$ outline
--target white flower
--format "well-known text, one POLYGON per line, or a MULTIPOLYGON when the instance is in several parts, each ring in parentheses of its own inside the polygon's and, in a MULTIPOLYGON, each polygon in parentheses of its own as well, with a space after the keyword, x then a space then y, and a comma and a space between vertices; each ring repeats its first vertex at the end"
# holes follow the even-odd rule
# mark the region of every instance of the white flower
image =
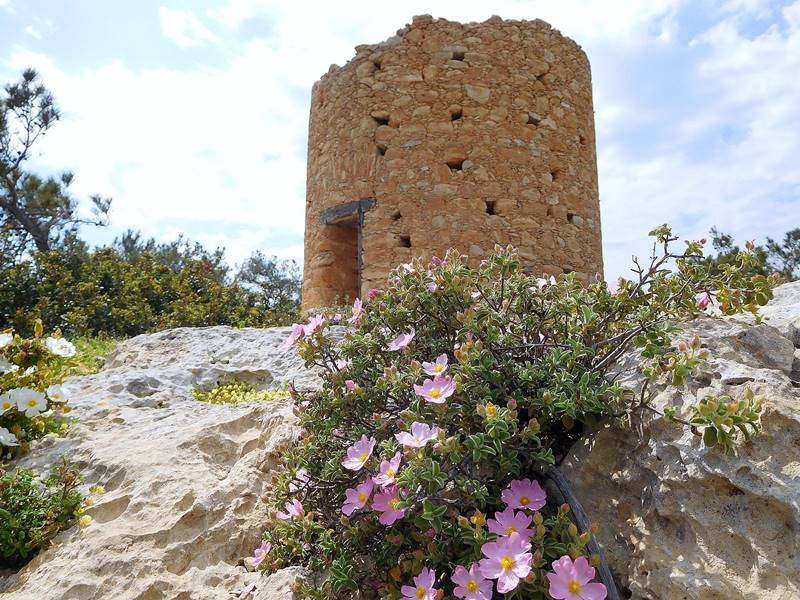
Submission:
POLYGON ((0 349, 1 349, 11 344, 13 340, 13 334, 9 333, 0 333, 0 349))
POLYGON ((16 408, 16 401, 12 398, 10 393, 6 392, 8 393, 0 394, 0 415, 4 414, 4 413, 13 408, 16 408))
POLYGON ((45 341, 46 347, 54 354, 64 357, 73 357, 76 353, 76 347, 70 342, 63 338, 58 338, 48 337, 45 341))
POLYGON ((70 389, 59 384, 54 384, 47 388, 46 392, 49 399, 55 402, 66 402, 70 398, 71 394, 70 389))
POLYGON ((28 375, 30 375, 36 372, 37 369, 35 365, 33 366, 31 366, 26 369, 23 374, 27 376, 28 375))
POLYGON ((7 429, 3 427, 0 427, 0 445, 5 446, 14 446, 18 445, 16 436, 7 429))
POLYGON ((24 387, 13 390, 9 393, 12 399, 16 402, 18 410, 25 413, 26 416, 31 417, 36 416, 47 409, 47 402, 44 394, 28 388, 24 387))
POLYGON ((4 357, 0 356, 0 375, 8 373, 13 372, 19 369, 19 367, 7 361, 4 357))

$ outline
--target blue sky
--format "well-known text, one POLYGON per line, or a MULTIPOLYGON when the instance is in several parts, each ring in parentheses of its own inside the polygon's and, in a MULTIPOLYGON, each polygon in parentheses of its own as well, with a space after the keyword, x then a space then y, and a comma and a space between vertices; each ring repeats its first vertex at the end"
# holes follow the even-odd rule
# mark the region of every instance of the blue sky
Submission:
POLYGON ((800 224, 800 2, 753 0, 646 0, 443 2, 408 0, 404 3, 219 0, 110 2, 103 0, 0 0, 0 81, 13 81, 27 65, 37 68, 58 99, 65 117, 42 142, 35 167, 44 171, 71 169, 77 173, 73 191, 81 197, 97 192, 115 198, 110 228, 84 231, 89 240, 104 243, 130 227, 167 241, 182 233, 209 246, 225 246, 233 263, 256 251, 302 260, 306 133, 311 84, 333 64, 347 62, 357 44, 383 41, 418 13, 472 22, 497 14, 507 18, 542 18, 583 45, 592 63, 606 275, 612 277, 625 273, 632 254, 647 254, 646 231, 665 221, 686 237, 700 238, 713 224, 743 240, 778 236, 800 224))

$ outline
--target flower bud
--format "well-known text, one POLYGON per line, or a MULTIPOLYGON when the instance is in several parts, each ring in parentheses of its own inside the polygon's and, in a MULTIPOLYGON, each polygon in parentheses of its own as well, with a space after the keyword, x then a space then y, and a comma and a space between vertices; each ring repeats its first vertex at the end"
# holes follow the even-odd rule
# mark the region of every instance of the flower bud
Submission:
POLYGON ((590 561, 591 565, 595 567, 599 567, 601 563, 601 558, 599 554, 592 554, 590 557, 590 561))
POLYGON ((459 516, 457 520, 459 526, 463 528, 469 528, 469 521, 466 517, 462 516, 459 516))
POLYGON ((559 513, 562 517, 563 516, 569 513, 571 509, 569 505, 570 504, 565 503, 559 506, 559 513))
POLYGON ((506 404, 507 408, 511 410, 515 410, 517 407, 517 400, 513 398, 512 398, 508 400, 506 404))
POLYGON ((574 523, 570 523, 569 528, 568 526, 568 531, 571 537, 577 537, 578 533, 578 529, 574 523))
POLYGON ((535 512, 533 516, 533 521, 536 526, 541 525, 543 522, 543 518, 540 512, 535 512))
POLYGON ((476 511, 474 515, 470 519, 473 524, 479 527, 483 527, 486 523, 486 519, 484 514, 480 511, 476 511))

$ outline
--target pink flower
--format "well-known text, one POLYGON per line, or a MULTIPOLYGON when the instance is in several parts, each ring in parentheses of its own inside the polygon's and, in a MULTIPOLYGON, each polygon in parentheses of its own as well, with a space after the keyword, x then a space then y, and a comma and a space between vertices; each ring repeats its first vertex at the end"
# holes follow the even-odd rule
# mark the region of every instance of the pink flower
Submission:
POLYGON ((345 491, 346 499, 342 507, 342 512, 349 517, 355 510, 362 509, 367 503, 373 491, 374 485, 372 479, 368 479, 353 489, 349 489, 345 491))
POLYGON ((404 517, 405 513, 405 509, 398 509, 397 507, 401 501, 397 487, 394 485, 384 489, 381 493, 376 493, 373 500, 372 508, 377 511, 382 513, 379 522, 384 525, 390 526, 396 521, 404 517))
POLYGON ((349 379, 345 381, 345 383, 346 389, 351 392, 355 390, 358 387, 356 383, 352 380, 349 379))
POLYGON ((293 493, 296 492, 303 487, 310 481, 310 477, 305 469, 299 469, 296 474, 293 481, 289 485, 289 491, 293 493))
POLYGON ((546 494, 537 481, 532 481, 528 479, 515 480, 502 492, 501 497, 508 507, 516 509, 531 510, 538 510, 545 505, 546 494))
POLYGON ((295 499, 291 502, 287 502, 285 505, 286 513, 279 511, 276 514, 277 518, 281 520, 289 520, 296 517, 299 518, 303 517, 305 513, 303 506, 299 500, 295 499))
POLYGON ((427 568, 423 568, 419 575, 414 578, 414 586, 402 586, 401 591, 403 595, 403 600, 435 600, 437 591, 434 587, 435 579, 435 572, 427 568))
POLYGON ((412 264, 410 263, 406 263, 402 264, 403 271, 404 270, 408 273, 413 273, 415 270, 412 264))
POLYGON ((697 303, 698 309, 705 310, 710 304, 712 299, 709 293, 707 291, 700 299, 697 303))
POLYGON ((448 358, 447 354, 442 354, 436 358, 435 362, 423 362, 422 366, 425 373, 431 376, 435 376, 440 375, 446 371, 448 367, 448 358))
POLYGON ((402 444, 407 447, 416 448, 421 448, 427 445, 427 443, 435 439, 439 435, 439 430, 436 426, 432 427, 424 423, 414 422, 411 426, 411 433, 403 432, 395 434, 395 438, 402 444))
POLYGON ((481 575, 488 579, 497 579, 497 592, 506 593, 515 589, 518 585, 520 580, 526 577, 531 571, 532 556, 530 552, 530 544, 517 534, 513 534, 509 537, 500 538, 496 541, 484 543, 481 549, 483 554, 486 558, 480 560, 479 567, 481 575))
POLYGON ((305 329, 303 325, 296 323, 292 325, 292 329, 291 333, 288 338, 284 342, 283 349, 287 349, 294 345, 297 341, 305 335, 305 329))
POLYGON ((344 370, 350 366, 351 362, 350 360, 341 359, 337 359, 334 363, 335 366, 338 371, 344 370))
POLYGON ((526 541, 530 540, 534 533, 529 527, 532 522, 532 517, 527 515, 523 511, 516 512, 510 507, 501 512, 496 512, 493 519, 487 520, 487 526, 490 532, 502 537, 508 537, 514 534, 518 534, 526 541))
POLYGON ((468 572, 464 566, 458 566, 451 577, 456 586, 453 592, 456 597, 466 600, 491 600, 493 591, 493 584, 491 580, 487 580, 481 575, 477 564, 473 564, 468 572))
POLYGON ((443 260, 437 256, 433 255, 430 260, 430 263, 435 266, 439 266, 439 265, 443 264, 443 260))
POLYGON ((352 315, 349 319, 348 322, 352 324, 359 325, 360 321, 363 314, 362 301, 360 298, 356 298, 353 304, 352 311, 352 315))
POLYGON ((619 282, 618 280, 615 282, 607 283, 607 287, 610 294, 610 295, 615 296, 619 293, 620 289, 619 282))
POLYGON ((325 317, 321 315, 316 315, 310 319, 308 323, 303 327, 304 331, 304 335, 309 336, 315 332, 323 325, 325 321, 325 317))
POLYGON ((348 449, 346 458, 341 462, 345 468, 356 471, 360 470, 371 456, 376 442, 374 438, 367 439, 366 435, 362 435, 361 439, 348 449))
POLYGON ((422 397, 427 401, 436 404, 441 404, 456 391, 456 386, 452 376, 445 376, 425 380, 422 386, 414 384, 414 390, 417 395, 422 397))
POLYGON ((369 290, 367 296, 369 300, 373 300, 377 298, 383 294, 383 291, 377 288, 372 288, 374 289, 369 290))
POLYGON ((607 588, 601 583, 590 583, 595 575, 595 568, 590 566, 585 556, 580 556, 574 563, 569 556, 565 555, 552 563, 554 573, 549 573, 545 576, 549 579, 549 593, 555 600, 604 600, 607 595, 607 588))
POLYGON ((254 569, 258 569, 262 561, 266 558, 267 554, 271 551, 272 547, 270 543, 266 541, 262 541, 261 545, 254 550, 254 555, 252 563, 254 569))
POLYGON ((439 289, 439 286, 435 283, 431 282, 431 283, 426 284, 426 288, 427 288, 429 292, 434 293, 439 289))
POLYGON ((550 279, 542 278, 536 278, 536 289, 530 287, 529 291, 533 292, 538 290, 539 292, 548 285, 554 285, 558 283, 554 276, 550 276, 550 279))
POLYGON ((390 461, 382 460, 380 467, 380 474, 373 478, 374 482, 384 488, 394 483, 397 474, 401 463, 402 457, 398 451, 390 461))
POLYGON ((413 339, 415 335, 415 329, 412 327, 408 333, 401 334, 394 339, 389 344, 387 348, 390 351, 398 351, 408 346, 413 339))

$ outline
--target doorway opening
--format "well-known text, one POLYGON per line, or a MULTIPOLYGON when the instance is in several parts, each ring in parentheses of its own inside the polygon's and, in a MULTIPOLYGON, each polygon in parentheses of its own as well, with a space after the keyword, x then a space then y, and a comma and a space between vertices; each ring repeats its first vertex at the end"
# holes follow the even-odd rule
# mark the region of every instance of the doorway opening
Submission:
POLYGON ((333 207, 323 212, 320 218, 326 235, 327 247, 333 256, 326 273, 327 287, 332 289, 340 302, 351 302, 360 295, 363 263, 363 229, 365 212, 376 204, 374 199, 364 199, 333 207))

